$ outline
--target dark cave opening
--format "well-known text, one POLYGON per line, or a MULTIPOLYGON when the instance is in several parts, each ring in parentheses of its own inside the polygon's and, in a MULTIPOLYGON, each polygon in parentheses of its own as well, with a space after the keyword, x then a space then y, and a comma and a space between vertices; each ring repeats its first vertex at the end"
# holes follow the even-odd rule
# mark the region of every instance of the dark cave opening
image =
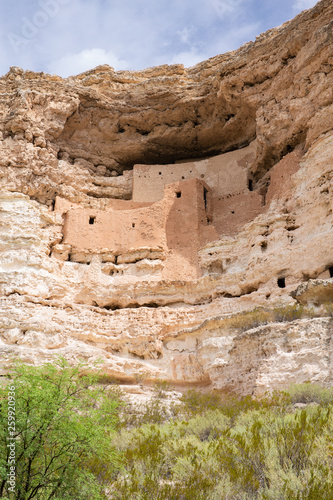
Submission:
POLYGON ((277 279, 277 283, 279 288, 285 288, 286 284, 285 282, 285 278, 283 277, 281 277, 277 279))

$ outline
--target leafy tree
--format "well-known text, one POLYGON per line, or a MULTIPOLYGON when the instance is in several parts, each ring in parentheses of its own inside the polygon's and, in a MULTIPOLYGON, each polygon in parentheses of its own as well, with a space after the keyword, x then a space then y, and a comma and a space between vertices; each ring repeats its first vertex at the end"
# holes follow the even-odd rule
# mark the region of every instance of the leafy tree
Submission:
POLYGON ((111 443, 117 423, 117 410, 120 404, 115 395, 109 393, 96 384, 98 376, 85 373, 83 364, 72 368, 62 357, 54 364, 45 364, 39 367, 28 366, 20 363, 15 364, 10 376, 0 388, 0 498, 23 500, 35 499, 42 500, 92 499, 96 500, 106 498, 103 492, 112 479, 119 464, 119 457, 111 443), (13 489, 8 479, 11 465, 8 463, 13 455, 8 444, 15 445, 15 458, 14 462, 16 483, 13 489), (13 405, 8 405, 9 393, 15 400, 15 419, 13 420, 13 405))

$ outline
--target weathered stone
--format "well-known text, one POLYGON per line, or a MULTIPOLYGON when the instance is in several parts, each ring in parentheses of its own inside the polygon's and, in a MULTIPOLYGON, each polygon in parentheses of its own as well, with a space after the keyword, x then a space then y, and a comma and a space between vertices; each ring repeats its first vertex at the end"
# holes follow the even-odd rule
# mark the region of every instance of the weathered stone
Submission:
POLYGON ((298 286, 296 290, 291 293, 292 297, 294 297, 300 303, 309 307, 317 307, 323 304, 333 304, 333 280, 323 280, 319 279, 313 280, 312 279, 306 282, 305 282, 298 286))
POLYGON ((60 354, 72 362, 83 358, 91 364, 100 357, 104 362, 105 373, 127 383, 160 378, 178 384, 206 385, 220 390, 254 394, 308 379, 326 385, 332 384, 332 319, 328 317, 269 324, 240 333, 227 326, 226 318, 261 307, 269 308, 299 302, 317 309, 332 304, 333 186, 333 85, 332 1, 324 0, 291 21, 260 36, 237 51, 221 55, 187 69, 180 65, 158 67, 136 72, 117 72, 105 65, 68 79, 13 68, 0 79, 0 335, 1 369, 4 373, 15 355, 30 363, 40 363, 60 354))

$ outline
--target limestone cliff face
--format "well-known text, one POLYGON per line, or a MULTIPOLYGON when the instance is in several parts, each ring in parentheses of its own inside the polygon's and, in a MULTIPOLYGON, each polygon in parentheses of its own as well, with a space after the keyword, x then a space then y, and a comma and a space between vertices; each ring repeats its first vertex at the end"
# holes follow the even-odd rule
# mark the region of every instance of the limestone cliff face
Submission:
POLYGON ((14 354, 36 364, 61 353, 69 359, 104 360, 106 372, 125 382, 158 378, 181 384, 201 385, 244 393, 258 393, 296 381, 311 380, 332 384, 332 322, 329 316, 265 325, 240 333, 226 326, 225 318, 260 307, 273 308, 282 304, 304 303, 320 312, 322 305, 332 303, 333 251, 333 34, 333 6, 331 0, 323 0, 291 21, 264 34, 234 52, 221 55, 187 69, 182 66, 163 66, 138 72, 116 72, 106 65, 68 79, 13 68, 0 79, 0 363, 4 371, 14 354))

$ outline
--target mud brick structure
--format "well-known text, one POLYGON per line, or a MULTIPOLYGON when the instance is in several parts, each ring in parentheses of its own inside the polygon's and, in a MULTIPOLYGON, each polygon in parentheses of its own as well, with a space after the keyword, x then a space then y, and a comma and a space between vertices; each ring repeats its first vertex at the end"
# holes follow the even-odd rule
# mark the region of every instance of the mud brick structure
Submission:
MULTIPOLYGON (((198 251, 207 243, 218 238, 218 234, 212 224, 212 197, 210 187, 201 180, 195 178, 165 185, 163 198, 159 201, 151 203, 111 200, 105 210, 69 205, 65 200, 57 199, 55 207, 64 217, 64 237, 62 243, 70 247, 68 259, 83 263, 90 262, 94 254, 99 254, 101 263, 113 262, 112 271, 118 265, 138 262, 145 259, 162 261, 161 272, 163 279, 194 279, 202 275, 198 266, 198 251)), ((132 272, 136 274, 137 269, 132 267, 132 272)))
POLYGON ((253 141, 249 146, 242 149, 200 160, 166 165, 135 165, 133 171, 133 200, 138 202, 146 200, 156 201, 162 198, 164 186, 172 182, 194 178, 203 179, 212 190, 212 200, 213 224, 219 235, 233 235, 247 222, 253 219, 262 211, 263 198, 259 192, 251 192, 253 187, 250 171, 256 157, 256 141, 253 141))

